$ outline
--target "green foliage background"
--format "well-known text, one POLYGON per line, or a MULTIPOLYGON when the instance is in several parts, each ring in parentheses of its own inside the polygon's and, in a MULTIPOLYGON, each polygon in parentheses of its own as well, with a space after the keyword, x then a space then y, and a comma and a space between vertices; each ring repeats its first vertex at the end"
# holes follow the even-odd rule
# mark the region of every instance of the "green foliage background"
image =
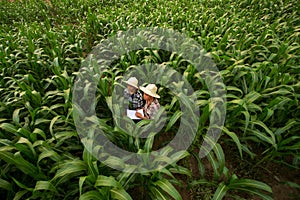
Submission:
MULTIPOLYGON (((138 1, 59 0, 41 1, 24 0, 14 2, 0 1, 0 171, 0 196, 10 199, 128 199, 141 197, 153 199, 181 199, 180 195, 173 185, 180 184, 173 174, 182 174, 188 177, 192 188, 199 184, 215 189, 209 198, 220 199, 225 195, 231 195, 230 190, 239 190, 270 199, 271 188, 265 184, 254 180, 240 178, 229 172, 225 165, 225 156, 219 144, 208 157, 214 171, 214 178, 207 179, 202 161, 197 160, 203 179, 193 181, 190 170, 184 166, 177 164, 168 167, 164 170, 142 175, 122 173, 105 166, 97 161, 85 150, 76 132, 72 117, 72 85, 81 62, 96 44, 122 30, 145 27, 161 27, 173 29, 186 34, 198 42, 211 54, 221 73, 227 90, 227 115, 223 135, 219 140, 229 144, 234 143, 241 157, 246 153, 255 161, 257 155, 262 161, 269 160, 285 164, 292 168, 299 168, 300 152, 300 112, 299 108, 300 90, 300 5, 297 0, 283 1, 271 0, 267 1, 259 0, 202 0, 138 1), (129 192, 138 187, 139 195, 129 192), (223 175, 225 180, 219 179, 223 175)), ((101 79, 98 88, 107 88, 132 65, 141 63, 158 62, 168 64, 183 74, 191 84, 198 95, 197 103, 201 110, 200 128, 197 139, 189 150, 190 153, 201 145, 202 137, 208 127, 210 109, 209 94, 201 77, 189 63, 178 56, 162 51, 145 50, 130 53, 121 57, 114 67, 104 72, 105 78, 101 79)), ((98 95, 99 103, 98 109, 103 113, 103 124, 112 134, 112 140, 123 140, 124 147, 138 149, 138 141, 126 136, 126 134, 112 129, 106 121, 111 119, 105 97, 112 95, 109 90, 100 90, 98 95)), ((179 117, 177 99, 163 98, 163 103, 170 108, 169 115, 174 116, 169 122, 172 126, 170 132, 176 134, 176 121, 179 117)), ((162 96, 168 97, 169 93, 162 91, 162 96)))

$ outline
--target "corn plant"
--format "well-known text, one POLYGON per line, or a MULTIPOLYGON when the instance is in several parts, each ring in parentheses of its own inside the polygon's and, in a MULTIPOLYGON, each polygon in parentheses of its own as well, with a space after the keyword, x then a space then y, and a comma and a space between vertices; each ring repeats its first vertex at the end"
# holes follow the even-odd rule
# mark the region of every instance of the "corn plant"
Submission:
MULTIPOLYGON (((114 127, 112 100, 113 90, 127 71, 135 70, 140 65, 150 66, 154 63, 173 69, 180 73, 193 89, 196 99, 194 105, 201 110, 197 134, 189 151, 198 161, 201 179, 194 180, 190 170, 182 164, 190 159, 186 151, 176 161, 165 168, 148 173, 136 174, 121 172, 107 166, 95 158, 81 142, 76 130, 73 115, 75 109, 72 103, 74 82, 79 70, 90 51, 98 44, 121 31, 137 28, 150 27, 161 27, 177 30, 196 40, 210 55, 216 63, 226 87, 226 120, 220 140, 223 144, 234 144, 241 159, 247 154, 257 166, 267 162, 276 162, 299 170, 300 128, 299 95, 300 91, 299 76, 300 41, 299 32, 300 28, 299 5, 298 1, 226 0, 181 1, 177 0, 130 1, 118 0, 109 1, 85 0, 74 1, 66 0, 11 1, 3 0, 0 4, 0 186, 0 196, 6 199, 182 199, 181 194, 176 188, 183 187, 176 173, 188 179, 192 190, 202 185, 205 194, 201 198, 220 199, 224 197, 243 198, 236 194, 257 195, 264 199, 270 199, 271 193, 270 187, 261 182, 244 178, 231 173, 225 165, 225 156, 219 144, 208 155, 207 160, 212 167, 212 172, 205 168, 204 161, 193 153, 199 149, 209 125, 212 106, 209 91, 202 76, 191 63, 176 53, 157 49, 141 49, 122 55, 109 66, 98 73, 101 77, 97 83, 96 100, 97 119, 104 130, 107 137, 116 145, 129 151, 138 152, 150 152, 167 144, 176 134, 183 114, 180 109, 180 101, 172 91, 162 85, 168 81, 168 73, 160 80, 161 86, 159 92, 162 97, 161 104, 165 106, 165 125, 160 132, 146 139, 132 136, 129 131, 120 126, 114 127), (168 135, 164 142, 159 140, 168 135), (211 172, 213 176, 205 176, 211 172)), ((123 163, 111 157, 109 161, 115 165, 123 163)), ((139 123, 136 132, 148 124, 139 123)), ((287 182, 291 187, 300 188, 296 183, 287 182)), ((160 158, 166 160, 171 156, 166 153, 160 158)), ((135 124, 129 120, 132 130, 135 124)), ((151 72, 151 67, 146 69, 151 72)))

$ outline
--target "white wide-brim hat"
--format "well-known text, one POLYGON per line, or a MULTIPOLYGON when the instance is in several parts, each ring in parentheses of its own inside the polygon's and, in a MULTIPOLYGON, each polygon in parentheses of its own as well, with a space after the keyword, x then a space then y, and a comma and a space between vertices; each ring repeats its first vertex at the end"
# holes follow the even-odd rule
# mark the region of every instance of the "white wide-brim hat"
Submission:
POLYGON ((125 83, 134 87, 138 89, 139 88, 138 84, 138 80, 134 77, 129 78, 127 81, 124 81, 125 83))
POLYGON ((160 97, 157 93, 157 88, 155 84, 149 84, 145 87, 140 87, 140 91, 141 90, 148 95, 149 95, 156 98, 160 98, 160 97))

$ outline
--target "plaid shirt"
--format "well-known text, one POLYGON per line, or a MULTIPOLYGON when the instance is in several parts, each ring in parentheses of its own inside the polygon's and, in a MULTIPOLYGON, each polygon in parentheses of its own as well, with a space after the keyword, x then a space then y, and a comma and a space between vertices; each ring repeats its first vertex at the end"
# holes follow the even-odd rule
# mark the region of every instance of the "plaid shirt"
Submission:
POLYGON ((154 102, 153 100, 149 106, 148 107, 147 102, 144 107, 144 112, 145 116, 149 119, 154 119, 156 114, 160 108, 160 105, 157 99, 154 99, 154 102))
POLYGON ((126 88, 124 91, 124 96, 129 102, 128 109, 133 110, 139 109, 143 107, 144 103, 141 92, 139 90, 135 90, 137 91, 133 94, 130 94, 129 90, 126 88))

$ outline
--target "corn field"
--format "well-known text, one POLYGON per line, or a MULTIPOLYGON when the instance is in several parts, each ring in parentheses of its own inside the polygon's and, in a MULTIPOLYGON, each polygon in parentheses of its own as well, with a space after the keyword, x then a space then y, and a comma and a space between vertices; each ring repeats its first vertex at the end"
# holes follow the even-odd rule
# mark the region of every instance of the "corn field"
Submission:
MULTIPOLYGON (((0 6, 0 199, 64 199, 68 200, 113 199, 119 200, 210 199, 300 199, 300 32, 300 2, 296 0, 285 1, 281 0, 138 0, 134 1, 122 0, 109 1, 91 0, 34 0, 11 1, 1 0, 0 6), (165 88, 159 88, 160 104, 164 106, 167 114, 166 124, 161 132, 145 139, 135 137, 113 125, 113 117, 108 99, 112 97, 112 89, 127 71, 141 64, 156 63, 169 66, 180 73, 191 85, 196 95, 195 105, 200 109, 199 125, 195 139, 187 151, 176 158, 176 162, 162 169, 150 172, 140 173, 123 172, 112 168, 97 160, 83 145, 77 132, 73 117, 74 109, 72 102, 74 82, 82 63, 96 45, 122 31, 147 27, 159 27, 178 31, 193 39, 206 50, 216 64, 226 88, 226 117, 221 136, 214 148, 205 158, 199 158, 198 153, 205 135, 208 129, 212 107, 209 90, 200 74, 190 62, 174 52, 148 48, 132 51, 118 58, 112 65, 101 72, 96 94, 97 103, 96 110, 99 123, 109 140, 120 147, 132 152, 145 152, 164 147, 176 134, 182 116, 179 99, 165 88), (254 169, 259 169, 268 179, 254 174, 254 169), (278 176, 270 167, 265 171, 268 166, 276 166, 280 173, 278 176), (282 180, 281 176, 290 174, 295 178, 282 180), (276 190, 281 187, 285 188, 284 197, 276 190)), ((109 161, 115 165, 123 165, 122 160, 109 156, 109 161)), ((165 160, 169 159, 167 150, 160 155, 160 159, 165 160)))

